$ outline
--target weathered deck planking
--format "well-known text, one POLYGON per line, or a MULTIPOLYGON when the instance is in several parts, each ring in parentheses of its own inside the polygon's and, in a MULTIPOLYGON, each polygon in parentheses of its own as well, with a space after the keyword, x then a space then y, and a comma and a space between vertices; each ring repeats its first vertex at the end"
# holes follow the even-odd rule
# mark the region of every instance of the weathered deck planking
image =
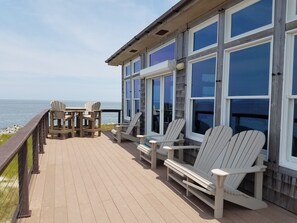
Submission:
POLYGON ((224 223, 271 222, 296 222, 297 216, 269 203, 269 208, 255 211, 248 210, 229 203, 225 204, 224 218, 217 220, 213 218, 213 211, 204 204, 194 197, 187 198, 183 189, 175 183, 166 181, 166 168, 162 167, 152 171, 146 163, 138 162, 138 152, 135 144, 128 142, 118 144, 113 142, 111 134, 103 134, 99 138, 75 138, 64 140, 46 140, 45 153, 40 155, 40 174, 33 176, 30 187, 30 206, 32 217, 21 219, 17 222, 24 223, 47 222, 147 222, 220 222, 224 223))

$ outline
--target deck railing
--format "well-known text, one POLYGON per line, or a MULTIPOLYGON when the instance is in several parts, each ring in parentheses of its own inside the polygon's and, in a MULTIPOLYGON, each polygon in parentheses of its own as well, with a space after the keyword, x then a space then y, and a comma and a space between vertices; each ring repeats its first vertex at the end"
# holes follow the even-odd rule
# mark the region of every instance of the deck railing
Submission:
POLYGON ((16 221, 17 218, 28 217, 32 214, 29 208, 29 183, 32 174, 39 174, 39 158, 38 154, 44 152, 43 145, 46 144, 46 138, 48 130, 48 108, 37 115, 26 125, 17 132, 5 143, 0 148, 0 222, 12 221, 16 221), (7 213, 13 213, 8 217, 7 213))

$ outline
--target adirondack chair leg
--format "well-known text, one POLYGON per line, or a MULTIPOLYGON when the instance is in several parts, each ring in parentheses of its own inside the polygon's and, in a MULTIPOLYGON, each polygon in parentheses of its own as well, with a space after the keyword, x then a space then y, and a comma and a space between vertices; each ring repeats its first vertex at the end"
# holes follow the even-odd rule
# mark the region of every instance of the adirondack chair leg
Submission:
MULTIPOLYGON (((263 172, 257 172, 255 173, 254 188, 254 197, 259 200, 262 200, 262 193, 263 177, 263 172)), ((256 165, 263 165, 263 160, 262 158, 258 156, 258 157, 256 161, 256 165)))
POLYGON ((116 126, 116 139, 118 143, 121 143, 121 133, 122 129, 121 126, 116 126))
MULTIPOLYGON (((186 195, 188 198, 191 194, 189 190, 190 187, 187 183, 186 186, 186 195)), ((191 180, 188 176, 186 180, 189 182, 193 182, 193 180, 191 180)))
POLYGON ((214 213, 214 217, 217 218, 221 218, 223 217, 223 213, 224 195, 224 183, 226 176, 217 176, 216 181, 216 189, 215 196, 214 213))
POLYGON ((152 147, 151 160, 151 169, 156 169, 157 163, 157 155, 156 148, 157 150, 156 146, 157 148, 157 143, 152 143, 152 147))

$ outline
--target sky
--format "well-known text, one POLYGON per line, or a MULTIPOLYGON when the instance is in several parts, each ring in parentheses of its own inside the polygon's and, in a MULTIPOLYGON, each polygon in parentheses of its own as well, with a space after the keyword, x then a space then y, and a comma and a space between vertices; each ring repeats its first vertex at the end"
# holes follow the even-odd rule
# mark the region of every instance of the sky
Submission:
POLYGON ((95 101, 93 100, 119 102, 121 98, 121 66, 108 66, 104 61, 127 42, 176 3, 179 0, 0 0, 0 99, 77 100, 95 101))

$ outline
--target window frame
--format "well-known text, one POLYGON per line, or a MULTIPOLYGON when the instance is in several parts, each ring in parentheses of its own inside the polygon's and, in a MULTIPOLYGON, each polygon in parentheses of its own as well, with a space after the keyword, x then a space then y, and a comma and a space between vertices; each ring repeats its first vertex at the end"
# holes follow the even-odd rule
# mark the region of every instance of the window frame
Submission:
POLYGON ((132 94, 131 87, 132 89, 131 82, 131 78, 126 78, 128 79, 124 79, 124 119, 126 120, 130 120, 132 112, 131 105, 131 92, 132 94), (126 90, 127 86, 127 82, 130 81, 130 98, 127 98, 126 90), (128 110, 127 103, 128 99, 130 102, 130 117, 127 113, 127 108, 128 110))
POLYGON ((136 57, 138 58, 133 59, 131 63, 131 75, 133 76, 140 73, 141 67, 141 61, 140 57, 136 57), (140 61, 140 70, 136 72, 135 72, 134 68, 134 64, 137 62, 140 61))
POLYGON ((269 140, 270 126, 271 108, 270 110, 271 104, 271 89, 272 79, 271 75, 272 71, 273 55, 273 38, 274 37, 270 36, 265 38, 254 41, 237 46, 225 49, 224 56, 224 66, 222 82, 223 82, 222 88, 221 117, 221 123, 230 126, 230 114, 231 100, 236 99, 265 99, 269 100, 268 113, 268 124, 267 129, 268 133, 267 134, 268 138, 266 138, 267 144, 267 150, 262 149, 260 156, 265 160, 267 160, 269 152, 269 140), (264 44, 266 43, 270 43, 270 51, 269 70, 268 91, 267 95, 261 95, 239 96, 228 96, 229 82, 230 60, 230 53, 246 49, 260 45, 264 44))
POLYGON ((272 20, 270 24, 257 28, 241 34, 234 37, 231 37, 231 27, 232 29, 231 19, 233 14, 240 11, 241 10, 261 0, 244 0, 244 1, 226 10, 225 15, 225 38, 224 36, 225 42, 229 42, 257 33, 261 31, 266 30, 270 28, 274 27, 274 14, 275 2, 276 1, 272 0, 272 20))
POLYGON ((131 94, 132 102, 132 107, 131 112, 133 118, 135 114, 136 114, 135 107, 135 101, 139 101, 139 111, 140 109, 140 100, 141 84, 141 80, 139 76, 132 79, 132 85, 131 89, 132 95, 131 94), (139 98, 137 98, 134 96, 135 82, 133 81, 138 80, 139 80, 139 98))
MULTIPOLYGON (((156 65, 158 64, 152 65, 150 65, 150 55, 156 52, 169 45, 173 43, 176 43, 176 40, 174 39, 171 40, 161 45, 160 46, 150 50, 149 52, 148 50, 147 57, 147 67, 151 67, 156 65)), ((176 55, 174 55, 174 59, 173 60, 177 59, 176 58, 176 55)), ((176 50, 176 45, 175 47, 175 52, 176 50)), ((162 63, 161 61, 160 63, 162 63)))
POLYGON ((129 62, 125 64, 124 67, 124 78, 127 78, 131 76, 132 75, 132 71, 131 62, 129 62), (130 74, 127 75, 127 73, 126 69, 129 65, 130 67, 130 74))
POLYGON ((297 20, 297 9, 296 11, 297 4, 297 0, 287 0, 286 5, 286 22, 290 22, 296 20, 297 20), (294 8, 295 10, 295 11, 293 10, 294 8))
MULTIPOLYGON (((172 75, 173 79, 173 106, 172 117, 172 121, 175 120, 176 99, 176 74, 175 70, 170 72, 166 72, 158 75, 150 76, 151 77, 145 79, 146 93, 146 103, 145 110, 147 115, 146 119, 145 130, 146 128, 146 133, 152 135, 150 134, 157 135, 155 134, 161 135, 164 130, 163 125, 161 125, 160 130, 160 134, 151 131, 152 113, 151 109, 152 107, 152 80, 156 78, 160 78, 160 98, 163 98, 160 102, 160 106, 160 110, 163 110, 163 103, 161 103, 162 102, 164 102, 164 81, 165 77, 172 75)), ((160 122, 163 123, 164 118, 164 114, 160 116, 160 122)))
POLYGON ((283 80, 283 91, 282 110, 281 127, 282 131, 281 132, 280 146, 279 157, 280 155, 279 161, 279 165, 290 169, 297 170, 297 157, 293 157, 291 154, 292 150, 292 142, 293 126, 292 119, 294 116, 294 102, 297 98, 297 95, 292 95, 293 81, 293 69, 294 43, 294 39, 297 34, 297 28, 286 32, 285 49, 285 62, 283 80))
POLYGON ((213 122, 213 126, 215 126, 215 120, 216 112, 215 114, 216 106, 215 100, 216 92, 216 83, 215 81, 214 91, 214 96, 212 97, 192 97, 191 94, 191 87, 190 87, 192 83, 192 65, 197 62, 204 61, 209 59, 216 58, 215 73, 215 80, 217 79, 217 64, 218 62, 217 53, 214 53, 201 57, 191 60, 188 61, 188 69, 187 76, 188 74, 187 83, 187 94, 186 106, 187 108, 186 113, 189 115, 186 115, 186 124, 187 122, 186 129, 186 134, 187 138, 200 142, 204 141, 203 140, 204 135, 202 134, 196 133, 192 131, 193 111, 193 101, 196 100, 214 100, 214 111, 213 122))
POLYGON ((217 15, 205 21, 194 27, 189 30, 189 37, 188 52, 189 52, 188 56, 194 55, 195 54, 206 50, 212 48, 217 47, 218 45, 219 21, 219 16, 217 15), (217 42, 208 46, 202 48, 198 50, 193 50, 194 44, 194 36, 195 32, 199 31, 211 25, 216 22, 217 22, 217 42))

